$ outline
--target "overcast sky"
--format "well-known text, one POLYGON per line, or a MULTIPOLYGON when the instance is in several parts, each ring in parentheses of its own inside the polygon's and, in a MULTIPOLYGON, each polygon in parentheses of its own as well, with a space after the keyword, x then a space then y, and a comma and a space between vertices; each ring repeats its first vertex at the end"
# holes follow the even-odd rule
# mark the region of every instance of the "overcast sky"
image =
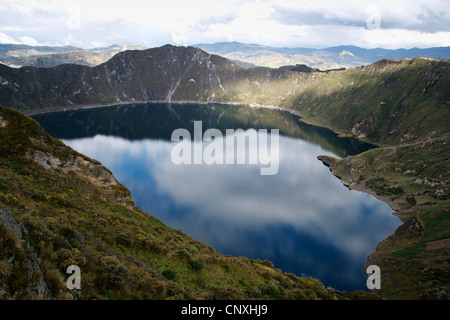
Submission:
POLYGON ((312 1, 288 0, 171 0, 146 1, 128 0, 123 1, 69 0, 0 0, 0 43, 22 43, 32 45, 71 45, 88 48, 118 44, 136 44, 154 47, 168 43, 182 45, 228 41, 235 41, 273 46, 322 48, 339 45, 355 45, 367 48, 381 47, 394 49, 399 48, 450 46, 450 0, 409 1, 405 0, 355 1, 348 0, 338 1, 316 0, 312 1))

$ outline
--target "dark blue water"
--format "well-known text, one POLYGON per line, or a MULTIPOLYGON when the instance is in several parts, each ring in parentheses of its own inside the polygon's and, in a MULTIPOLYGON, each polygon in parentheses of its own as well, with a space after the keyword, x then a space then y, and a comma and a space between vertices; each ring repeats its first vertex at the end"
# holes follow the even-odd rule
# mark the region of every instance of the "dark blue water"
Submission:
POLYGON ((127 106, 55 113, 35 117, 49 132, 76 150, 98 160, 113 172, 114 176, 130 190, 137 205, 166 224, 210 245, 224 254, 271 260, 276 267, 288 272, 318 278, 327 286, 342 290, 367 289, 365 276, 362 269, 368 255, 382 239, 393 233, 400 223, 387 205, 364 193, 349 190, 315 157, 322 155, 343 156, 360 152, 371 147, 352 139, 342 139, 326 129, 306 125, 289 113, 273 110, 256 110, 248 107, 177 105, 170 106, 154 104, 127 106), (202 120, 205 127, 245 129, 278 128, 282 134, 279 138, 279 172, 275 175, 260 175, 260 165, 175 165, 171 159, 171 151, 175 143, 170 141, 171 132, 176 128, 192 129, 194 120, 202 120))

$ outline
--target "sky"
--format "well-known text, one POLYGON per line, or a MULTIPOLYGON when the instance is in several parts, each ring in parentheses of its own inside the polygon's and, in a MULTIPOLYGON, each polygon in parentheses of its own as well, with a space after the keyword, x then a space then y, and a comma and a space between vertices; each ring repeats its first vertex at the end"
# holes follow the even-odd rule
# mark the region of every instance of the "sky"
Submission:
POLYGON ((166 44, 189 45, 227 41, 234 41, 280 47, 298 47, 323 48, 340 45, 354 45, 366 48, 381 47, 391 49, 401 48, 450 46, 450 0, 378 0, 373 1, 359 0, 342 0, 338 1, 320 0, 307 1, 297 0, 168 0, 148 1, 128 0, 124 1, 70 0, 0 0, 0 43, 19 43, 31 45, 71 45, 84 48, 102 47, 114 44, 123 45, 129 44, 156 47, 166 44))

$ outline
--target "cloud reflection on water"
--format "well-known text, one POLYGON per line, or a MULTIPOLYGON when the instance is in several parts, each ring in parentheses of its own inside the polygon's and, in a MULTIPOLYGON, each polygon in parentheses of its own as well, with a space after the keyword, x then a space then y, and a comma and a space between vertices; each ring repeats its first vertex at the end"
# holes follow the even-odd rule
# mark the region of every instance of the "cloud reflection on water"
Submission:
POLYGON ((167 224, 211 245, 223 253, 271 260, 285 271, 312 275, 336 287, 343 286, 347 289, 362 286, 362 267, 366 257, 382 239, 394 232, 400 221, 391 214, 392 210, 384 203, 364 193, 349 190, 315 157, 320 154, 331 154, 318 146, 301 140, 280 136, 280 161, 278 174, 273 176, 261 176, 257 165, 174 165, 169 157, 173 143, 165 141, 151 140, 129 141, 121 138, 97 135, 97 137, 63 141, 74 149, 100 161, 112 171, 118 180, 129 188, 138 206, 167 224))

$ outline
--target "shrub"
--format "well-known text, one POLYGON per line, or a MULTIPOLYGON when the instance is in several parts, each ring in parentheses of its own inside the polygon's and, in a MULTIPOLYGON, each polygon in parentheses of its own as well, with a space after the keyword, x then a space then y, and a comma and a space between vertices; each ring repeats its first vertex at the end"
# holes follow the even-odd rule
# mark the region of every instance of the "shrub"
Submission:
POLYGON ((270 283, 261 285, 259 288, 260 289, 262 294, 266 295, 272 298, 278 298, 281 296, 282 292, 282 291, 275 283, 271 282, 270 283))
POLYGON ((300 300, 308 300, 308 297, 304 291, 299 288, 295 288, 290 292, 289 299, 300 300))
POLYGON ((129 290, 138 295, 139 299, 153 299, 159 295, 163 293, 164 289, 161 281, 156 278, 150 273, 144 270, 136 270, 132 275, 129 282, 127 283, 129 290))
POLYGON ((12 270, 12 265, 11 261, 7 260, 3 259, 5 260, 0 260, 0 279, 5 279, 11 274, 12 270))
POLYGON ((101 259, 101 263, 109 273, 109 283, 114 286, 119 287, 125 284, 128 279, 129 271, 123 263, 119 261, 118 257, 112 256, 106 256, 101 259))
POLYGON ((61 274, 58 270, 54 269, 45 272, 45 279, 48 286, 51 292, 59 294, 66 285, 63 278, 61 274))
POLYGON ((224 264, 223 267, 227 273, 231 272, 231 268, 229 264, 224 264))
POLYGON ((175 279, 176 275, 175 271, 171 270, 164 270, 162 273, 163 276, 169 280, 171 280, 175 279))
POLYGON ((413 196, 409 196, 411 197, 407 197, 406 200, 411 206, 415 206, 417 203, 416 198, 413 196))
POLYGON ((267 260, 263 260, 262 263, 263 265, 268 267, 273 268, 274 266, 274 265, 271 261, 267 260))
POLYGON ((373 189, 377 194, 378 195, 383 196, 396 195, 396 196, 400 195, 404 193, 404 191, 402 187, 397 187, 395 186, 391 187, 386 179, 382 177, 377 177, 379 178, 373 178, 367 181, 366 184, 369 188, 373 189))
POLYGON ((240 300, 244 298, 243 293, 239 290, 233 287, 223 286, 219 287, 212 287, 208 289, 210 294, 212 295, 211 299, 216 300, 240 300))
POLYGON ((181 257, 189 259, 191 259, 191 254, 188 249, 184 248, 183 249, 178 251, 177 254, 178 255, 181 257))
POLYGON ((199 271, 203 269, 203 263, 199 260, 194 260, 189 263, 190 268, 195 271, 199 271))

